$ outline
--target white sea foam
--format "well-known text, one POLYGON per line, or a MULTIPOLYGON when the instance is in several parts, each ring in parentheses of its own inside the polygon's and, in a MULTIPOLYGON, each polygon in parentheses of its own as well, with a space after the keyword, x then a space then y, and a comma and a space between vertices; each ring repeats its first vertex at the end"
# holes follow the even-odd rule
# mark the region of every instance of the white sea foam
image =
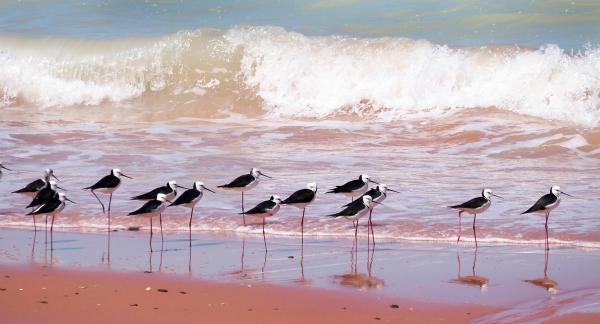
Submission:
MULTIPOLYGON (((0 38, 0 103, 6 105, 31 104, 44 107, 90 105, 97 105, 107 102, 126 102, 148 95, 158 95, 167 98, 166 102, 190 103, 190 97, 196 97, 198 105, 238 96, 241 91, 251 90, 260 100, 257 107, 247 107, 252 110, 265 110, 272 115, 290 117, 326 117, 351 113, 384 120, 399 120, 409 118, 434 118, 466 109, 493 107, 525 115, 557 120, 593 128, 600 124, 600 48, 590 48, 579 54, 566 53, 553 44, 533 51, 511 47, 484 47, 454 48, 425 41, 401 38, 360 39, 334 36, 310 37, 273 27, 236 27, 226 31, 204 30, 188 31, 158 38, 106 40, 98 42, 88 40, 0 38)), ((224 100, 220 108, 228 107, 224 100)))

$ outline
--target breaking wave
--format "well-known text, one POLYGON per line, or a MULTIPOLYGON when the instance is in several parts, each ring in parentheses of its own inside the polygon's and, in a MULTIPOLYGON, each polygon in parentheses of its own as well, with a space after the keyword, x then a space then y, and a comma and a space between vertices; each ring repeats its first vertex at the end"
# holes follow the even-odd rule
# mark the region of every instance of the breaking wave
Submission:
POLYGON ((142 107, 178 115, 210 116, 222 110, 244 114, 307 118, 323 118, 352 115, 389 121, 413 118, 434 118, 465 110, 493 107, 515 113, 589 127, 600 126, 600 48, 590 48, 580 53, 567 53, 553 44, 536 50, 510 46, 452 47, 406 38, 386 38, 366 39, 337 36, 311 37, 274 27, 239 26, 228 30, 200 29, 160 37, 104 40, 0 36, 0 105, 44 108, 96 106, 142 107))

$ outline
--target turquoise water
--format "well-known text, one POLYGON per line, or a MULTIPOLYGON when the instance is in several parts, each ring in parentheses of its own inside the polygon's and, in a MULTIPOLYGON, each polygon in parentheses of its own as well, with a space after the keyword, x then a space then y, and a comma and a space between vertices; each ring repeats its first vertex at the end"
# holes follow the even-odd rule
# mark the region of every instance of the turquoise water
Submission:
POLYGON ((151 36, 169 34, 181 30, 205 27, 228 28, 237 25, 278 26, 307 35, 331 35, 336 34, 360 37, 380 37, 384 36, 418 38, 424 38, 435 43, 451 45, 516 44, 520 46, 536 48, 548 44, 556 44, 566 50, 581 50, 589 44, 593 47, 600 43, 600 1, 563 1, 559 0, 541 1, 471 1, 463 0, 441 1, 358 1, 352 0, 298 1, 130 1, 91 0, 87 1, 42 1, 13 1, 0 4, 0 34, 12 34, 33 36, 46 35, 88 38, 116 38, 130 36, 151 36))

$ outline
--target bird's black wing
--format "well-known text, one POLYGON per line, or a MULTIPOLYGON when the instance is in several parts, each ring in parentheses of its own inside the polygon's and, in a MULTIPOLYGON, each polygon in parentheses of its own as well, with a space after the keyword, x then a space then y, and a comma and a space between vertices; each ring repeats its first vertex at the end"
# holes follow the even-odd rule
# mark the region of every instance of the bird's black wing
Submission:
POLYGON ((171 204, 168 206, 175 206, 188 203, 195 199, 200 195, 200 191, 199 191, 195 189, 189 189, 185 191, 171 204))
POLYGON ((84 188, 85 190, 89 189, 93 190, 105 188, 113 188, 117 187, 120 183, 121 180, 117 177, 111 174, 112 175, 107 175, 105 176, 92 186, 84 188))
POLYGON ((373 199, 374 200, 380 196, 381 195, 381 191, 380 191, 376 188, 370 188, 366 193, 362 195, 358 198, 353 200, 352 202, 345 205, 342 207, 347 207, 354 204, 362 204, 363 198, 363 197, 367 195, 372 197, 373 199))
POLYGON ((543 196, 532 206, 526 211, 521 214, 523 214, 530 213, 538 211, 545 210, 547 206, 553 204, 557 199, 555 195, 549 193, 543 196))
POLYGON ((245 214, 259 214, 264 213, 272 209, 276 206, 276 202, 269 200, 260 203, 253 208, 248 211, 245 212, 245 214))
POLYGON ((159 187, 149 192, 136 196, 132 197, 131 200, 141 200, 156 199, 157 195, 160 193, 166 194, 171 192, 171 188, 164 186, 163 187, 159 187))
POLYGON ((232 181, 228 184, 217 186, 220 188, 241 188, 245 187, 253 181, 256 180, 254 176, 250 174, 246 174, 238 177, 232 181))
POLYGON ((309 203, 315 196, 315 192, 309 189, 302 189, 295 192, 287 198, 281 202, 283 204, 307 203, 309 203))
POLYGON ((57 192, 48 187, 45 188, 39 191, 30 203, 26 208, 30 208, 32 207, 39 206, 49 201, 57 196, 57 192))
POLYGON ((351 192, 360 188, 364 186, 364 182, 360 179, 356 179, 348 182, 341 186, 337 186, 326 193, 346 193, 351 192))
POLYGON ((141 207, 138 209, 128 214, 129 215, 134 215, 150 213, 157 209, 163 202, 155 199, 147 202, 141 207))
POLYGON ((482 206, 488 201, 486 198, 482 197, 477 197, 458 205, 450 206, 449 207, 454 209, 463 208, 473 209, 478 208, 482 206))
POLYGON ((31 215, 44 214, 50 213, 57 209, 62 203, 58 198, 56 198, 48 201, 33 211, 27 214, 27 215, 31 215))
POLYGON ((43 180, 39 179, 36 180, 30 183, 23 188, 15 191, 12 193, 21 193, 36 192, 42 189, 46 184, 43 180))
POLYGON ((332 217, 345 216, 354 216, 364 208, 365 208, 364 204, 360 203, 353 203, 348 206, 338 213, 327 215, 332 217))

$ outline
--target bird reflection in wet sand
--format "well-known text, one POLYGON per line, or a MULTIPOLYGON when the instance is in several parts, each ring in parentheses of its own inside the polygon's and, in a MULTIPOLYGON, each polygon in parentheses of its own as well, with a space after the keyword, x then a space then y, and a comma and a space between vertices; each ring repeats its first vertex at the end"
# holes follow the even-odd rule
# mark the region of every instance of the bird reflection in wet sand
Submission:
POLYGON ((482 291, 486 291, 489 283, 489 279, 485 277, 476 274, 477 254, 477 247, 474 251, 474 254, 472 268, 472 275, 462 276, 461 273, 461 265, 460 254, 461 253, 457 252, 457 257, 458 271, 457 278, 452 280, 453 283, 463 284, 466 285, 479 286, 482 291))
POLYGON ((351 272, 343 274, 334 276, 334 281, 344 286, 352 287, 361 289, 380 288, 384 286, 384 280, 376 277, 372 276, 372 265, 374 253, 374 249, 368 252, 367 262, 367 266, 368 274, 362 273, 357 272, 357 248, 356 240, 353 245, 351 263, 351 272))
POLYGON ((549 249, 546 248, 544 255, 544 274, 543 278, 540 278, 528 280, 523 281, 536 286, 544 288, 550 292, 553 293, 557 292, 558 283, 548 277, 548 271, 549 253, 549 249))
POLYGON ((254 274, 255 269, 251 268, 246 268, 245 265, 245 241, 246 241, 245 237, 242 237, 241 241, 242 245, 241 248, 240 265, 240 269, 229 272, 226 273, 226 275, 237 277, 241 279, 247 279, 253 272, 254 274))

